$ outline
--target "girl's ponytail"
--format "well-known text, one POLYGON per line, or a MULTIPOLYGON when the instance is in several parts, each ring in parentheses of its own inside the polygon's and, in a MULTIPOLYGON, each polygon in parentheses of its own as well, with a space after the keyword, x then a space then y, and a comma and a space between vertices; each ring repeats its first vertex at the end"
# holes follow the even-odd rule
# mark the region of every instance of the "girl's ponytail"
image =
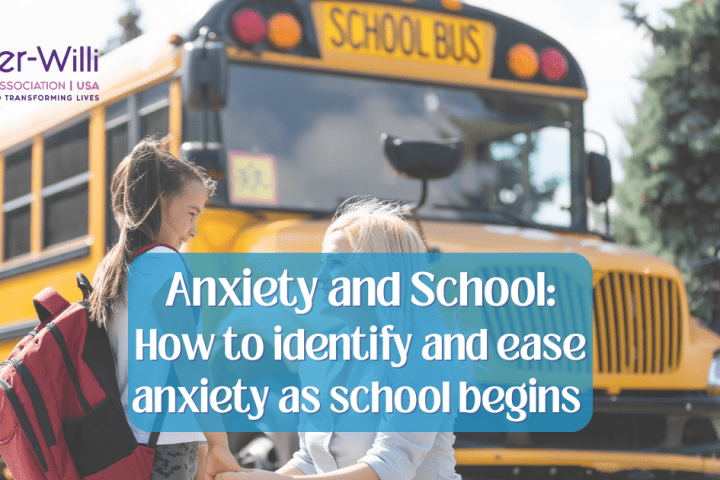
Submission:
POLYGON ((215 184, 203 170, 189 162, 179 159, 163 149, 159 141, 152 139, 145 139, 138 144, 128 156, 123 159, 112 177, 110 192, 113 216, 120 229, 119 239, 102 260, 96 271, 93 283, 94 289, 89 299, 89 310, 92 320, 101 325, 107 321, 115 304, 123 299, 123 281, 127 272, 130 260, 136 251, 149 244, 154 243, 160 230, 162 219, 160 205, 160 198, 170 199, 181 191, 186 183, 197 180, 204 185, 209 197, 214 194, 215 184))

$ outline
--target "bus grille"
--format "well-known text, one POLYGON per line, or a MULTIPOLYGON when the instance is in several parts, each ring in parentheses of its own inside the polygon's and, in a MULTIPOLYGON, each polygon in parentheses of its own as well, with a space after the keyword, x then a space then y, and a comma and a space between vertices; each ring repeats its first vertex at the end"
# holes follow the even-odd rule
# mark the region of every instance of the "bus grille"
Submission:
POLYGON ((598 373, 645 374, 663 374, 671 372, 677 368, 680 359, 681 335, 679 288, 675 281, 665 278, 620 272, 610 272, 595 285, 593 293, 594 354, 594 371, 598 373))

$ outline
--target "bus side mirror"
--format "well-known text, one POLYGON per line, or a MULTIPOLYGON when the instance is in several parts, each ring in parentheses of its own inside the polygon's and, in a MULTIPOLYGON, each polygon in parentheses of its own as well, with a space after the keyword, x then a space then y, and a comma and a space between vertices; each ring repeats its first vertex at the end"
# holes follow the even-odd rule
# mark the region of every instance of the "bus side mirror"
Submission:
POLYGON ((225 107, 227 100, 227 62, 224 45, 220 42, 210 41, 215 37, 214 33, 209 33, 207 28, 200 28, 200 36, 192 42, 185 42, 183 56, 182 80, 183 104, 191 110, 217 110, 225 107))
POLYGON ((463 147, 463 141, 452 140, 444 142, 420 141, 408 141, 383 133, 381 139, 384 151, 392 166, 395 170, 412 178, 425 180, 449 177, 459 166, 463 147))
POLYGON ((594 152, 587 153, 589 172, 589 176, 592 202, 598 205, 607 201, 611 195, 613 185, 611 173, 611 165, 608 157, 594 152))

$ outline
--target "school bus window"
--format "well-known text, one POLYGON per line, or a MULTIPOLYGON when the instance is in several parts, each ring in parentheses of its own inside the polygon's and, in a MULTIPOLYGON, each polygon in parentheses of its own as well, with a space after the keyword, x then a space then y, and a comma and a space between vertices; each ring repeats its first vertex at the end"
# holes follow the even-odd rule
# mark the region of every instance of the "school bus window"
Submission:
POLYGON ((161 109, 140 117, 140 127, 141 137, 150 136, 159 136, 161 137, 166 136, 169 130, 168 109, 169 108, 165 107, 161 109))
POLYGON ((5 232, 4 253, 4 259, 7 260, 30 252, 30 205, 17 208, 4 214, 4 228, 5 232))
POLYGON ((43 167, 43 187, 41 194, 43 201, 43 248, 86 235, 88 231, 88 183, 90 176, 88 169, 88 155, 89 149, 88 136, 89 120, 84 120, 71 127, 45 139, 43 167))
POLYGON ((138 108, 141 110, 150 106, 155 106, 154 111, 160 107, 169 105, 169 82, 164 82, 148 88, 138 93, 138 108))
POLYGON ((4 193, 4 202, 16 199, 30 193, 31 189, 31 147, 29 146, 17 152, 6 156, 5 164, 4 193))
POLYGON ((49 246, 86 235, 88 228, 88 192, 87 183, 85 185, 69 191, 64 192, 53 197, 45 202, 44 217, 44 245, 49 246))
MULTIPOLYGON (((107 185, 110 187, 113 174, 122 160, 128 153, 128 123, 121 124, 106 131, 106 146, 108 170, 107 173, 107 185)), ((119 237, 119 230, 117 225, 113 218, 111 203, 112 199, 108 199, 107 206, 107 245, 111 245, 115 243, 119 237)))
POLYGON ((106 139, 107 167, 108 176, 107 178, 109 186, 113 173, 124 157, 128 154, 130 149, 135 142, 134 138, 130 140, 130 127, 132 123, 132 117, 128 111, 131 102, 134 106, 134 96, 109 105, 106 109, 105 119, 106 139))
POLYGON ((111 128, 119 123, 128 122, 130 118, 128 111, 128 107, 129 99, 123 99, 106 107, 105 116, 106 128, 111 128))
POLYGON ((122 160, 128 153, 128 124, 124 123, 107 131, 106 134, 108 169, 110 174, 109 177, 112 178, 112 174, 116 169, 122 160))
POLYGON ((64 131, 46 138, 44 150, 43 175, 43 186, 46 187, 88 171, 88 130, 89 124, 86 120, 64 131))
MULTIPOLYGON (((109 192, 113 174, 122 160, 129 152, 139 136, 137 119, 133 112, 137 111, 136 102, 136 96, 134 95, 107 106, 105 114, 107 169, 106 167, 106 179, 109 192)), ((108 247, 115 243, 119 237, 119 230, 114 220, 110 197, 106 203, 106 243, 108 247)))
POLYGON ((169 130, 169 84, 165 82, 141 92, 137 95, 138 115, 140 122, 140 138, 150 135, 165 136, 169 130))
POLYGON ((2 209, 4 225, 3 256, 5 260, 25 254, 30 252, 30 204, 32 200, 31 189, 31 145, 5 157, 4 196, 2 209))
POLYGON ((231 64, 228 78, 228 106, 220 112, 220 126, 225 149, 234 153, 232 169, 246 168, 252 172, 230 178, 236 191, 242 192, 233 203, 275 205, 286 208, 331 211, 345 198, 358 194, 415 202, 418 190, 417 182, 394 174, 378 144, 381 133, 389 133, 400 137, 439 140, 454 137, 464 140, 465 149, 459 168, 451 177, 434 181, 422 214, 428 217, 517 225, 518 220, 568 228, 573 222, 573 212, 567 209, 571 204, 571 130, 578 127, 571 122, 572 105, 563 100, 548 98, 528 101, 524 110, 521 100, 505 95, 475 89, 403 83, 376 78, 358 78, 320 73, 231 64), (264 161, 251 163, 245 159, 252 155, 263 155, 264 161), (245 178, 253 178, 249 188, 240 183, 245 178))

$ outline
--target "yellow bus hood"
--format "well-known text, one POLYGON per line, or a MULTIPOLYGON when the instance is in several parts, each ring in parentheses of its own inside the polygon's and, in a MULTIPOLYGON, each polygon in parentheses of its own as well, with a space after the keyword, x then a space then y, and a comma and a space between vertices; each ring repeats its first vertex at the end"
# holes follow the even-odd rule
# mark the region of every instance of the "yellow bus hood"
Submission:
MULTIPOLYGON (((600 284, 621 276, 666 282, 675 292, 678 307, 672 321, 675 326, 674 340, 678 346, 674 360, 666 365, 651 365, 658 360, 647 354, 644 368, 638 358, 655 348, 673 348, 656 341, 657 334, 670 320, 648 315, 640 322, 630 316, 614 319, 610 314, 600 317, 596 308, 595 325, 607 326, 613 323, 620 339, 623 329, 646 332, 641 345, 630 345, 630 339, 612 343, 613 331, 608 331, 605 344, 596 332, 594 387, 612 395, 620 394, 623 390, 706 391, 709 367, 714 352, 720 348, 720 337, 691 319, 684 283, 679 271, 674 265, 648 253, 604 240, 592 234, 563 233, 511 226, 430 221, 422 221, 422 228, 429 245, 443 252, 478 252, 577 253, 586 258, 592 265, 596 298, 600 284)), ((330 223, 330 219, 318 220, 304 219, 288 214, 278 214, 273 220, 257 218, 243 212, 211 209, 202 219, 201 236, 193 241, 192 251, 204 252, 319 252, 324 233, 330 223)), ((651 305, 645 312, 653 312, 651 305)), ((659 286, 655 292, 662 293, 659 286)))

